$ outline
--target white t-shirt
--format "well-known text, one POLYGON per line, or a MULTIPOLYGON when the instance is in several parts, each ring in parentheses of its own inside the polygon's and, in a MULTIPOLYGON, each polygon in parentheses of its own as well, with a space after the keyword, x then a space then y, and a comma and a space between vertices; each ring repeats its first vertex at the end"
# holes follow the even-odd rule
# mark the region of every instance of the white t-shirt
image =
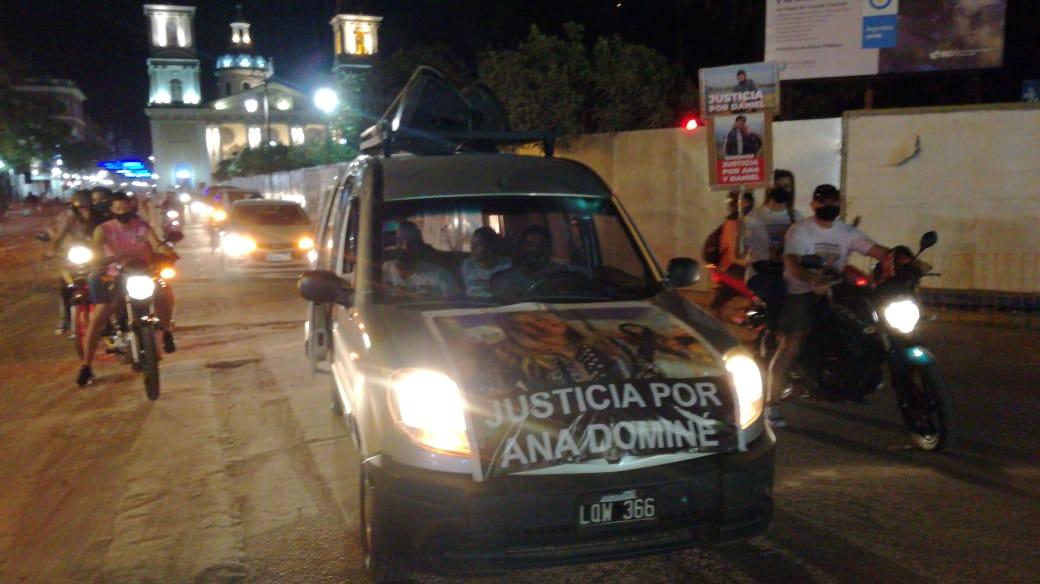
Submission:
MULTIPOLYGON (((785 234, 792 223, 791 216, 786 208, 774 210, 766 206, 759 206, 746 216, 745 223, 745 234, 750 264, 747 276, 748 280, 756 274, 752 263, 762 261, 772 261, 783 262, 783 257, 785 234)), ((792 211, 795 221, 803 219, 802 214, 798 211, 792 211)))
MULTIPOLYGON (((861 231, 839 220, 835 220, 829 230, 819 226, 813 217, 796 222, 788 231, 785 240, 784 251, 785 255, 817 255, 823 258, 826 267, 839 272, 844 269, 850 252, 854 251, 865 255, 875 243, 861 231)), ((798 294, 812 292, 809 284, 797 278, 785 268, 784 276, 788 294, 798 294)))
POLYGON ((411 274, 405 277, 396 261, 389 261, 384 263, 382 267, 383 283, 391 288, 392 295, 398 289, 409 293, 437 297, 454 296, 459 295, 461 291, 453 276, 444 268, 438 265, 423 261, 419 261, 411 274))
POLYGON ((511 268, 511 261, 507 258, 497 258, 496 263, 492 268, 486 269, 471 258, 466 258, 461 265, 461 271, 466 295, 474 298, 491 297, 490 280, 493 274, 511 268))

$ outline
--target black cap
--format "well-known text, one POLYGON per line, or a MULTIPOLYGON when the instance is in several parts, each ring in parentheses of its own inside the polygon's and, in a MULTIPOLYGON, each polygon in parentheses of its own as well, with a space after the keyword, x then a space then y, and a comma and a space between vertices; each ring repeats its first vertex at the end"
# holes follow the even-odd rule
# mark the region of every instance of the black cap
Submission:
POLYGON ((821 184, 816 187, 813 192, 813 201, 835 201, 840 200, 840 193, 838 189, 832 185, 828 184, 821 184))

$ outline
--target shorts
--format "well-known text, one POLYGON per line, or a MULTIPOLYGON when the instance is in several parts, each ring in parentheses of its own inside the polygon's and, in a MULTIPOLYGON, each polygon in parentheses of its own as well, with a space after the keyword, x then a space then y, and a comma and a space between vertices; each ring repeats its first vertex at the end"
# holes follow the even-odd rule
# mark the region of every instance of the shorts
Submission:
POLYGON ((114 300, 113 283, 113 279, 105 277, 101 274, 97 273, 93 273, 88 276, 88 282, 91 304, 106 304, 110 303, 114 300))
POLYGON ((815 326, 820 313, 824 308, 827 297, 814 294, 814 293, 791 294, 786 296, 783 303, 777 324, 778 333, 791 333, 803 331, 811 331, 815 326))

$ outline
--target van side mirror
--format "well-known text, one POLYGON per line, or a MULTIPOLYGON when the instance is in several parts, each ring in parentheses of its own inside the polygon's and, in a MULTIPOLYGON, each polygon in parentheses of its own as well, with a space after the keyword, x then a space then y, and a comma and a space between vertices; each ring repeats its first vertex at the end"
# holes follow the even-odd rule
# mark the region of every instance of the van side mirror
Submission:
POLYGON ((673 287, 684 287, 692 285, 699 280, 699 269, 698 262, 692 258, 684 257, 670 259, 668 265, 666 278, 673 287))
POLYGON ((938 234, 934 231, 929 231, 924 234, 921 237, 919 245, 919 250, 922 251, 929 248, 934 246, 938 240, 938 234))
POLYGON ((333 272, 326 270, 311 270, 303 273, 298 282, 298 288, 301 295, 306 300, 320 304, 329 303, 334 303, 349 307, 353 302, 353 289, 342 279, 333 272))
POLYGON ((823 258, 817 255, 805 255, 801 257, 800 262, 801 267, 808 269, 822 269, 825 264, 823 258))

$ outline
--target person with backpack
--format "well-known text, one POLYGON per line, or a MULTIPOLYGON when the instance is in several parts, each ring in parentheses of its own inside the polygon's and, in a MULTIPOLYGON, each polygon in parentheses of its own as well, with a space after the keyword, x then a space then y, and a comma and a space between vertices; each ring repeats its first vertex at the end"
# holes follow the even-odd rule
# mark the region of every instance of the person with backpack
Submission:
POLYGON ((775 329, 775 325, 786 290, 783 277, 783 260, 784 238, 791 225, 804 218, 801 213, 793 209, 794 197, 794 176, 789 170, 777 169, 774 173, 774 186, 767 190, 765 203, 748 214, 745 224, 745 238, 748 254, 747 285, 766 305, 767 322, 771 331, 775 329))
POLYGON ((714 266, 713 279, 716 283, 715 293, 709 308, 720 317, 720 309, 730 300, 739 295, 738 288, 743 285, 747 259, 741 255, 740 243, 741 235, 740 220, 754 209, 754 195, 751 191, 744 192, 742 198, 740 191, 729 192, 728 214, 725 220, 708 238, 705 244, 704 259, 709 266, 714 266), (737 203, 742 199, 742 212, 738 212, 737 203), (732 280, 732 284, 726 283, 732 280))

